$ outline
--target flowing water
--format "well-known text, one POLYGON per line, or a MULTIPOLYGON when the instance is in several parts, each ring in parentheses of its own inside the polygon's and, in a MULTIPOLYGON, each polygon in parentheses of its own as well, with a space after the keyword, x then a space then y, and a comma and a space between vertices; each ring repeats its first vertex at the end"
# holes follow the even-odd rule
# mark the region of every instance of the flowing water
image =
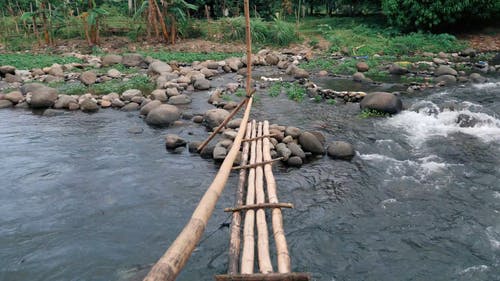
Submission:
MULTIPOLYGON (((278 182, 280 202, 293 202, 297 208, 284 211, 284 220, 294 271, 311 271, 315 280, 500 280, 500 82, 479 85, 435 90, 403 97, 406 110, 391 118, 360 118, 358 104, 318 104, 308 101, 299 104, 283 98, 262 97, 256 104, 253 117, 323 132, 329 140, 345 140, 354 144, 358 155, 350 162, 333 160, 326 157, 312 161, 299 169, 276 165, 275 174, 278 182)), ((0 117, 0 280, 131 280, 144 274, 152 263, 158 259, 186 223, 198 201, 215 174, 218 165, 188 153, 171 154, 164 150, 163 136, 168 132, 176 133, 190 140, 200 140, 207 136, 204 128, 194 124, 166 129, 156 129, 146 126, 136 114, 104 109, 95 114, 71 113, 48 118, 22 110, 0 110, 0 117), (127 129, 134 126, 145 128, 142 134, 128 134, 127 129)), ((221 210, 232 205, 237 178, 233 174, 214 212, 203 241, 197 248, 178 280, 212 280, 212 275, 226 272, 229 228, 217 228, 230 217, 221 210)), ((201 112, 208 107, 205 95, 191 105, 191 111, 201 112)))

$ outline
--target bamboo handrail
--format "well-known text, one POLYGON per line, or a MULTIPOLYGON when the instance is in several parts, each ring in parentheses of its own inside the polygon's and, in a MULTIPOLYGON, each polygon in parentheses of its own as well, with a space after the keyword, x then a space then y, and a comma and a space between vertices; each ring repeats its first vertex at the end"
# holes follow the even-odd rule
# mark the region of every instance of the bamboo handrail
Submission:
MULTIPOLYGON (((240 249, 241 241, 240 237, 241 229, 241 212, 234 212, 232 218, 231 227, 230 244, 229 249, 228 270, 228 274, 238 274, 239 262, 240 249)), ((243 199, 244 189, 246 181, 247 171, 246 169, 241 169, 239 176, 239 181, 237 189, 236 200, 235 200, 237 205, 243 205, 243 199)), ((250 144, 247 142, 243 143, 242 153, 241 164, 245 166, 248 161, 248 157, 249 149, 250 144)), ((246 138, 249 138, 251 135, 251 125, 252 124, 248 123, 246 129, 246 138)))
MULTIPOLYGON (((278 273, 287 273, 291 272, 290 258, 283 226, 282 212, 280 208, 274 208, 272 211, 272 219, 273 231, 277 252, 278 273)), ((267 186, 267 191, 270 204, 271 203, 279 203, 276 188, 276 182, 272 170, 272 166, 268 163, 264 168, 267 186)), ((271 160, 270 149, 270 142, 268 138, 264 138, 263 141, 264 161, 268 161, 271 160)), ((269 121, 264 121, 263 134, 269 134, 269 121)))
MULTIPOLYGON (((258 233, 258 254, 259 268, 261 273, 268 273, 273 272, 273 269, 270 257, 269 250, 269 244, 268 231, 265 213, 265 209, 256 209, 256 221, 258 233)), ((264 179, 263 170, 262 166, 256 166, 256 180, 255 184, 256 190, 256 203, 258 204, 265 203, 264 183, 264 179)), ((262 148, 262 138, 257 140, 256 162, 258 163, 262 162, 263 155, 262 148)), ((262 136, 262 122, 259 122, 258 127, 258 132, 257 136, 262 136)))
MULTIPOLYGON (((240 269, 241 273, 245 274, 249 274, 253 273, 254 265, 254 247, 255 249, 254 236, 255 211, 251 209, 246 211, 245 216, 243 235, 243 248, 241 258, 241 265, 240 269)), ((255 203, 255 168, 251 168, 249 171, 248 176, 247 192, 246 203, 248 205, 255 203)), ((251 142, 250 164, 255 163, 256 159, 256 140, 251 142)), ((256 137, 256 123, 254 119, 252 122, 252 133, 251 137, 256 137)))

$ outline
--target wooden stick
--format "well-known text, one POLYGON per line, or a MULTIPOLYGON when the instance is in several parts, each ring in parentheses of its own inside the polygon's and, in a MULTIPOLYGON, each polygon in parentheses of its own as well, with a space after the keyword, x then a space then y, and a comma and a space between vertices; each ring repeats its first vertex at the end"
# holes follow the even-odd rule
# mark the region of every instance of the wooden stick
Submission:
MULTIPOLYGON (((283 226, 283 222, 281 209, 277 208, 272 209, 272 219, 273 231, 277 252, 278 273, 288 273, 291 271, 290 258, 283 226)), ((264 166, 264 167, 269 203, 279 203, 276 188, 276 182, 272 170, 272 166, 268 164, 264 166)), ((264 160, 267 161, 271 160, 270 149, 270 142, 268 138, 264 138, 263 141, 264 160)), ((263 127, 264 134, 269 134, 269 122, 266 120, 263 127)))
POLYGON ((268 161, 264 161, 252 164, 244 165, 240 166, 236 166, 231 169, 235 170, 240 169, 254 168, 260 166, 266 165, 267 164, 271 164, 275 162, 279 161, 283 159, 283 157, 279 157, 268 161))
POLYGON ((230 173, 235 159, 239 151, 241 145, 241 141, 245 133, 245 126, 248 121, 253 99, 254 98, 250 97, 247 104, 238 133, 230 150, 213 181, 201 199, 190 220, 182 231, 166 252, 153 267, 143 281, 173 281, 177 276, 185 264, 201 238, 206 227, 207 223, 224 188, 230 173))
MULTIPOLYGON (((243 234, 243 248, 241 258, 241 265, 240 269, 241 273, 245 274, 249 274, 253 273, 254 265, 254 251, 255 245, 254 238, 255 210, 247 210, 245 214, 244 229, 243 234)), ((255 168, 251 168, 249 171, 247 188, 247 192, 246 205, 255 204, 255 168)), ((256 159, 256 141, 252 141, 251 145, 250 164, 255 163, 256 159)), ((256 137, 256 123, 254 119, 252 122, 252 133, 251 137, 256 137)))
POLYGON ((213 277, 217 281, 308 281, 312 279, 310 273, 270 273, 268 274, 250 274, 228 275, 217 275, 213 277))
POLYGON ((243 210, 254 209, 259 209, 264 208, 262 209, 271 208, 294 208, 293 204, 291 203, 260 203, 258 204, 244 205, 237 207, 230 208, 226 208, 225 207, 224 212, 238 212, 243 210))
MULTIPOLYGON (((240 212, 234 212, 232 217, 231 230, 229 251, 228 270, 228 274, 238 274, 239 263, 240 247, 241 241, 240 237, 241 229, 241 216, 240 212)), ((243 205, 243 196, 247 173, 247 169, 241 169, 239 176, 239 183, 237 188, 236 199, 236 205, 243 205)), ((250 144, 247 142, 243 143, 242 153, 241 164, 244 165, 248 162, 248 158, 249 148, 250 144)), ((246 129, 246 138, 249 138, 251 135, 251 123, 248 123, 246 129)))
POLYGON ((215 129, 204 142, 199 145, 197 149, 199 151, 203 150, 204 147, 218 134, 220 130, 226 126, 226 125, 236 114, 245 104, 248 100, 248 98, 244 98, 238 105, 223 121, 219 126, 215 128, 215 129))
MULTIPOLYGON (((273 269, 270 257, 269 248, 269 241, 267 224, 264 209, 257 209, 256 214, 256 219, 258 234, 258 254, 260 273, 268 273, 273 272, 273 269)), ((255 183, 256 191, 256 203, 259 204, 265 203, 264 182, 263 167, 260 165, 256 167, 256 179, 255 183)), ((258 163, 262 162, 263 155, 262 148, 262 139, 257 139, 257 154, 256 162, 258 163)), ((262 122, 259 122, 258 129, 258 136, 262 136, 262 122)))

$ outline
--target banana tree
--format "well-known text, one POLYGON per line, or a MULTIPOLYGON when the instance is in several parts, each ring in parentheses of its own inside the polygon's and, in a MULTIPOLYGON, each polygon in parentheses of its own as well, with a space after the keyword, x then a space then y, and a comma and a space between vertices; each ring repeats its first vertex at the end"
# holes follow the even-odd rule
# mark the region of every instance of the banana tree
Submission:
POLYGON ((33 30, 38 40, 39 38, 37 27, 37 18, 41 18, 45 44, 53 44, 52 28, 51 30, 52 22, 51 3, 47 0, 43 0, 38 2, 36 2, 35 5, 36 10, 29 12, 24 12, 20 19, 24 21, 32 20, 33 30))
POLYGON ((95 0, 88 0, 87 5, 87 9, 85 12, 81 13, 79 17, 83 20, 83 24, 84 28, 85 36, 89 45, 93 46, 94 45, 99 45, 100 41, 99 26, 100 28, 100 21, 105 15, 109 15, 107 11, 101 7, 97 7, 95 0))

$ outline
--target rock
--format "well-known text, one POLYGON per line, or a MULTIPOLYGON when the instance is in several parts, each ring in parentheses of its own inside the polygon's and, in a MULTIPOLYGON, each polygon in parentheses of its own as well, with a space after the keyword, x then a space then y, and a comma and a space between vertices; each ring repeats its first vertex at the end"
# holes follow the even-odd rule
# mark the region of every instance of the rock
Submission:
POLYGON ((479 122, 480 121, 476 118, 475 118, 472 116, 465 114, 462 113, 457 116, 456 123, 461 127, 472 127, 476 126, 479 122))
POLYGON ((365 62, 358 62, 356 65, 357 71, 360 72, 365 72, 369 70, 369 67, 367 63, 365 62))
POLYGON ((217 70, 219 67, 219 63, 215 61, 206 61, 205 64, 208 69, 217 70))
POLYGON ((227 110, 231 110, 235 109, 238 105, 238 103, 234 101, 230 101, 226 103, 223 107, 223 109, 227 110))
POLYGON ((164 62, 160 61, 155 61, 149 65, 148 71, 149 73, 154 75, 158 75, 169 72, 172 72, 172 67, 168 64, 164 62))
POLYGON ((122 75, 123 74, 119 71, 115 69, 110 69, 107 71, 107 75, 112 78, 120 78, 122 75))
POLYGON ((224 147, 229 150, 231 147, 233 143, 233 140, 229 139, 223 139, 223 140, 219 142, 216 146, 220 146, 224 147))
POLYGON ((357 82, 362 82, 366 80, 366 78, 364 74, 360 72, 357 72, 353 74, 352 79, 357 82))
POLYGON ((6 108, 10 108, 11 107, 14 105, 10 100, 6 100, 4 99, 5 100, 0 100, 0 109, 6 108))
POLYGON ((239 70, 243 65, 240 58, 229 58, 225 60, 226 64, 231 70, 231 71, 235 72, 239 70))
POLYGON ((230 114, 227 110, 221 109, 212 109, 205 112, 203 121, 204 125, 210 129, 212 129, 220 125, 224 120, 230 114))
POLYGON ((203 68, 199 71, 206 77, 204 78, 208 78, 212 77, 218 73, 216 70, 212 70, 207 68, 203 68))
POLYGON ((441 52, 438 53, 438 57, 442 59, 444 59, 448 58, 448 55, 445 53, 441 51, 441 52))
POLYGON ((77 102, 70 102, 68 105, 68 110, 73 111, 77 110, 81 107, 80 106, 77 102))
POLYGON ((301 167, 303 163, 302 159, 300 157, 296 156, 292 156, 287 160, 287 164, 292 167, 301 167))
POLYGON ((187 142, 176 134, 167 134, 165 138, 165 145, 167 149, 174 149, 183 146, 185 146, 187 142))
POLYGON ((194 123, 202 123, 204 118, 204 117, 200 115, 197 115, 193 117, 192 120, 194 123))
POLYGON ((448 66, 442 65, 441 65, 434 71, 434 75, 436 76, 449 75, 457 76, 457 71, 452 68, 448 66))
POLYGON ((434 79, 434 81, 436 84, 445 85, 451 85, 456 83, 457 82, 457 78, 455 76, 451 75, 442 75, 434 79))
POLYGON ((408 71, 405 67, 403 67, 397 64, 392 64, 389 68, 389 73, 395 75, 403 75, 409 72, 408 71))
POLYGON ((237 132, 231 129, 227 129, 223 132, 223 136, 228 139, 233 140, 236 138, 237 134, 237 132))
POLYGON ((482 76, 478 73, 472 73, 469 75, 469 79, 470 79, 472 83, 484 83, 488 80, 486 78, 482 76))
POLYGON ((10 83, 22 83, 23 81, 22 77, 18 75, 15 75, 8 73, 6 74, 5 75, 5 82, 10 83))
POLYGON ((188 147, 189 152, 192 153, 196 153, 198 152, 197 149, 202 142, 200 141, 191 141, 193 142, 189 142, 188 147))
POLYGON ((53 106, 58 96, 57 94, 57 90, 53 88, 48 87, 41 84, 34 83, 24 89, 30 89, 31 97, 28 102, 32 108, 47 108, 53 106), (34 87, 34 84, 39 85, 34 87))
POLYGON ((145 105, 141 108, 140 113, 142 115, 148 115, 151 110, 161 105, 162 103, 158 100, 153 100, 145 105))
POLYGON ((49 109, 51 108, 44 110, 43 115, 43 116, 50 117, 61 115, 63 115, 65 112, 62 110, 49 109))
POLYGON ((279 56, 274 53, 270 53, 265 56, 265 60, 266 64, 271 65, 277 65, 279 62, 280 61, 279 56))
POLYGON ((33 68, 31 72, 33 77, 35 77, 40 76, 45 74, 45 73, 42 69, 38 68, 33 68))
POLYGON ((177 88, 173 87, 171 88, 167 88, 166 91, 166 95, 169 97, 177 96, 180 95, 180 94, 177 88))
POLYGON ((12 91, 14 92, 7 93, 4 98, 5 99, 10 101, 15 104, 16 104, 22 101, 24 98, 23 94, 19 91, 12 91))
POLYGON ((168 98, 166 94, 166 90, 160 89, 155 89, 151 94, 152 99, 155 100, 162 102, 165 102, 169 99, 168 98))
POLYGON ((227 154, 227 149, 221 146, 216 146, 213 151, 213 159, 216 160, 220 160, 218 161, 224 160, 227 154))
POLYGON ((94 112, 98 111, 99 108, 96 102, 95 102, 91 99, 84 99, 80 104, 80 109, 84 112, 89 112, 87 113, 94 112))
POLYGON ((305 159, 306 157, 305 153, 299 145, 293 142, 291 142, 287 144, 287 147, 291 152, 293 156, 297 156, 301 158, 301 159, 305 159))
POLYGON ((140 90, 136 89, 129 89, 122 93, 121 98, 126 101, 131 101, 133 97, 140 96, 138 97, 142 97, 142 92, 140 90))
POLYGON ((309 77, 309 73, 305 70, 301 68, 295 67, 292 74, 295 79, 307 78, 309 77))
POLYGON ((287 136, 283 138, 282 142, 286 144, 290 143, 294 141, 293 137, 289 136, 287 136))
POLYGON ((122 56, 118 55, 110 54, 103 56, 101 60, 103 66, 108 66, 116 64, 118 64, 122 63, 122 56))
POLYGON ((320 141, 319 141, 315 135, 309 132, 303 132, 299 137, 299 142, 305 152, 310 152, 314 154, 322 155, 326 152, 323 146, 320 141))
POLYGON ((366 95, 360 103, 361 110, 368 109, 375 110, 386 113, 393 114, 399 113, 402 109, 402 102, 400 98, 390 93, 382 92, 375 92, 366 95))
POLYGON ((328 76, 328 72, 324 70, 322 70, 318 72, 318 76, 323 77, 324 77, 328 76))
POLYGON ((131 54, 124 54, 122 58, 122 64, 128 67, 135 67, 139 66, 144 63, 145 63, 144 58, 141 54, 133 53, 131 54))
POLYGON ((334 141, 329 144, 327 150, 328 155, 333 158, 336 159, 350 160, 354 157, 355 153, 353 146, 349 143, 342 141, 334 141))
POLYGON ((192 99, 188 95, 182 94, 181 95, 173 96, 169 98, 168 103, 174 105, 179 105, 188 104, 192 102, 192 99))
POLYGON ((316 136, 316 138, 320 141, 323 146, 325 145, 326 139, 322 132, 316 131, 308 131, 311 133, 316 136))
POLYGON ((57 100, 55 101, 54 108, 57 109, 68 109, 71 102, 73 103, 77 103, 77 99, 75 97, 67 95, 61 94, 63 95, 59 95, 57 100))
POLYGON ((129 103, 124 105, 121 109, 121 111, 129 112, 130 111, 135 111, 139 110, 139 104, 135 102, 131 102, 129 103))
POLYGON ((463 51, 459 53, 461 54, 459 55, 464 56, 475 57, 476 55, 476 50, 472 48, 468 48, 463 51))
POLYGON ((88 86, 89 85, 91 85, 95 83, 97 79, 97 74, 92 71, 84 71, 80 76, 80 81, 84 84, 88 86))
POLYGON ((101 100, 100 104, 101 108, 107 108, 111 107, 112 104, 111 101, 107 100, 101 100))
POLYGON ((214 145, 208 144, 200 151, 200 156, 205 159, 208 159, 213 158, 213 154, 215 147, 214 145))
POLYGON ((16 68, 14 66, 6 65, 2 65, 4 66, 0 66, 0 76, 5 77, 6 74, 10 74, 15 75, 16 68))
POLYGON ((288 160, 292 153, 288 148, 286 144, 282 143, 278 143, 276 146, 276 150, 279 156, 284 158, 282 159, 285 161, 287 161, 288 160))
POLYGON ((208 90, 210 87, 210 81, 204 78, 198 78, 200 79, 196 79, 194 83, 194 88, 198 90, 208 90))
POLYGON ((273 135, 273 139, 274 138, 279 142, 283 141, 283 140, 285 137, 284 132, 278 129, 269 127, 271 128, 269 130, 271 135, 273 135))
POLYGON ((58 64, 55 64, 51 66, 48 71, 48 74, 58 77, 64 77, 64 72, 62 66, 58 64))
POLYGON ((181 114, 178 108, 172 105, 163 104, 157 107, 156 107, 150 111, 146 118, 147 124, 157 126, 167 126, 179 119, 181 114))
POLYGON ((123 101, 118 98, 116 98, 112 100, 112 107, 119 108, 123 107, 126 104, 123 101))
POLYGON ((139 134, 143 133, 144 129, 143 128, 138 126, 135 126, 130 128, 126 131, 129 133, 134 134, 139 134))
POLYGON ((231 129, 234 129, 239 128, 242 120, 242 118, 235 118, 237 119, 233 119, 227 123, 227 127, 231 129))

